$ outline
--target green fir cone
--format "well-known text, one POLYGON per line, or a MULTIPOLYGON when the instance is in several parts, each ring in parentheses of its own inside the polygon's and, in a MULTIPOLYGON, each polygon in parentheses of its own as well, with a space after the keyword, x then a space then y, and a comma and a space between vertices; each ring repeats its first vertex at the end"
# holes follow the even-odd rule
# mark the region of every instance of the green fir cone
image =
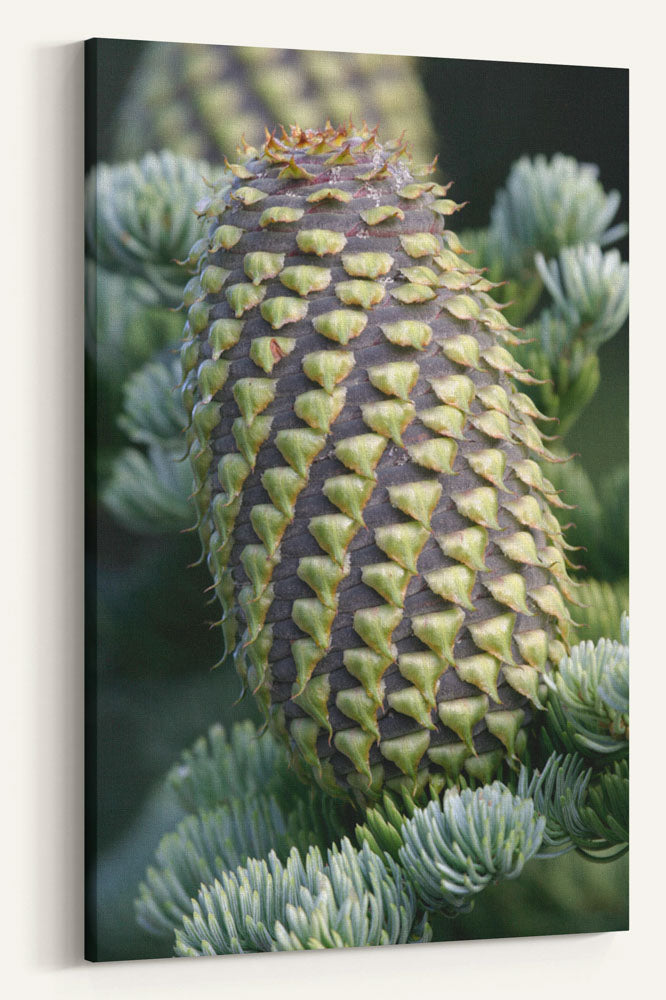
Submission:
POLYGON ((250 143, 263 142, 265 122, 278 121, 315 127, 327 119, 379 121, 384 136, 398 136, 405 131, 416 154, 424 160, 433 156, 434 133, 425 92, 413 57, 374 54, 172 43, 147 43, 115 121, 114 151, 116 159, 137 158, 149 150, 167 149, 196 158, 206 156, 216 163, 224 154, 232 158, 241 135, 250 143))
POLYGON ((445 222, 460 207, 404 150, 379 146, 374 130, 327 126, 324 130, 273 133, 237 172, 222 215, 217 194, 199 209, 210 224, 210 243, 197 264, 200 284, 211 269, 229 272, 222 289, 209 292, 190 308, 185 331, 183 382, 199 529, 219 600, 225 648, 275 733, 288 742, 295 765, 310 768, 324 789, 372 799, 383 785, 441 788, 462 774, 488 782, 506 759, 514 765, 526 744, 526 730, 543 704, 542 674, 567 651, 570 625, 566 545, 550 506, 562 503, 537 463, 555 461, 534 421, 540 416, 521 389, 533 380, 504 347, 517 339, 488 293, 483 276, 464 265, 464 250, 445 222))

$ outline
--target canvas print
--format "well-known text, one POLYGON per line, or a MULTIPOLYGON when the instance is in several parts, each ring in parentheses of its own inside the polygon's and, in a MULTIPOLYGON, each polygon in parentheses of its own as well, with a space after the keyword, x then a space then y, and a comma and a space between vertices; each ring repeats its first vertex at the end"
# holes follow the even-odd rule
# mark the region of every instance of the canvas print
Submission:
POLYGON ((628 73, 624 70, 363 54, 97 39, 86 47, 87 679, 87 957, 92 960, 204 956, 619 930, 628 928, 628 203, 628 73))

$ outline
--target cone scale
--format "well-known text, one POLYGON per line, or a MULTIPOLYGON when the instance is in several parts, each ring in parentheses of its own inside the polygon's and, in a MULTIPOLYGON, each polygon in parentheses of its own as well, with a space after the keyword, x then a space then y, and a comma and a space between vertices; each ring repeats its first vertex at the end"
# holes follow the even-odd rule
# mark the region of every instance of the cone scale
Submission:
POLYGON ((327 127, 322 130, 268 135, 262 150, 247 149, 243 169, 230 174, 231 189, 212 194, 197 210, 210 221, 210 239, 195 247, 188 262, 196 271, 183 348, 183 396, 191 416, 188 439, 200 533, 222 610, 221 625, 226 650, 271 725, 291 746, 294 762, 329 790, 371 797, 386 783, 446 783, 464 773, 489 780, 505 758, 515 762, 540 701, 540 676, 566 649, 569 621, 561 591, 565 545, 550 507, 558 498, 536 462, 552 458, 534 421, 534 407, 520 389, 533 379, 505 349, 515 336, 488 294, 490 284, 465 261, 464 250, 445 223, 459 207, 431 177, 432 167, 416 168, 404 147, 379 145, 374 131, 327 127))

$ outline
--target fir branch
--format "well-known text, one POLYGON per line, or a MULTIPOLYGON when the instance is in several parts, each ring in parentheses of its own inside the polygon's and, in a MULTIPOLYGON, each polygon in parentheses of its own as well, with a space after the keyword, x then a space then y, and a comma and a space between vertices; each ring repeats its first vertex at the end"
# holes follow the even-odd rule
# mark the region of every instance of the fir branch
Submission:
POLYGON ((174 832, 164 836, 157 850, 155 864, 148 869, 135 905, 139 924, 154 934, 172 933, 174 924, 192 913, 192 900, 202 883, 210 884, 223 873, 244 864, 251 857, 266 857, 272 849, 280 860, 285 860, 293 846, 304 852, 312 845, 324 850, 349 827, 348 807, 303 784, 289 768, 285 751, 267 731, 259 735, 252 721, 234 724, 228 736, 221 725, 212 726, 207 737, 197 741, 192 749, 184 752, 181 762, 171 770, 166 780, 185 810, 197 811, 181 822, 174 832))
POLYGON ((367 810, 362 824, 357 824, 355 832, 357 840, 360 846, 366 843, 372 850, 381 855, 385 853, 398 860, 400 850, 404 844, 401 832, 403 824, 414 814, 414 809, 407 815, 399 810, 392 796, 385 790, 381 803, 367 810))
POLYGON ((429 939, 429 927, 423 922, 415 929, 416 909, 414 894, 397 865, 389 857, 385 862, 366 845, 358 852, 345 837, 340 848, 329 849, 326 865, 317 847, 310 848, 303 860, 299 852, 293 848, 284 866, 273 851, 266 860, 251 859, 246 866, 225 874, 211 886, 202 886, 191 918, 186 917, 176 932, 175 955, 194 956, 259 951, 295 950, 405 943, 415 934, 422 940, 429 939))
POLYGON ((123 411, 117 421, 132 442, 149 446, 156 445, 165 450, 182 454, 184 447, 184 429, 187 423, 186 413, 180 396, 176 390, 179 377, 179 364, 175 362, 169 365, 162 361, 153 361, 131 375, 124 386, 123 411))
POLYGON ((541 253, 535 255, 536 268, 553 301, 526 330, 527 341, 514 347, 514 354, 521 363, 532 370, 543 383, 532 390, 536 401, 545 414, 560 419, 559 431, 562 436, 575 421, 598 388, 600 377, 596 353, 601 345, 617 333, 626 320, 628 312, 628 265, 622 262, 616 249, 603 253, 597 244, 562 248, 557 259, 547 261, 541 253))
POLYGON ((433 801, 403 824, 400 832, 404 843, 399 852, 400 862, 424 906, 453 915, 470 909, 475 896, 494 880, 517 878, 528 860, 539 851, 546 822, 545 816, 537 817, 532 800, 514 796, 508 788, 499 782, 473 790, 448 789, 441 804, 433 801))
POLYGON ((611 583, 590 579, 582 579, 576 591, 577 606, 570 605, 570 609, 579 622, 574 631, 574 635, 579 642, 586 640, 596 642, 603 637, 612 640, 621 640, 621 616, 629 610, 629 585, 626 579, 611 583))
POLYGON ((147 533, 160 533, 187 528, 192 521, 193 509, 189 501, 192 491, 192 477, 190 464, 182 460, 185 446, 184 431, 187 421, 182 399, 177 390, 179 367, 177 362, 168 363, 160 359, 152 361, 130 375, 123 386, 122 411, 117 419, 118 425, 135 445, 148 446, 146 451, 135 448, 125 449, 113 459, 102 499, 103 503, 125 527, 132 531, 147 533))
POLYGON ((148 153, 139 163, 129 162, 112 166, 101 164, 90 173, 86 183, 86 213, 87 235, 91 253, 101 266, 120 274, 142 278, 156 289, 165 305, 178 305, 182 297, 184 273, 176 261, 187 258, 193 244, 204 236, 204 223, 193 213, 193 207, 207 192, 207 179, 213 182, 210 165, 164 151, 158 154, 148 153))
POLYGON ((142 533, 162 533, 185 528, 191 523, 193 511, 188 498, 192 489, 191 470, 187 464, 174 462, 172 453, 154 445, 146 454, 136 448, 126 448, 113 460, 109 478, 104 488, 101 499, 104 506, 130 531, 142 533))
MULTIPOLYGON (((629 285, 628 264, 622 262, 618 250, 613 250, 603 253, 597 244, 562 248, 557 258, 547 262, 542 253, 536 253, 535 264, 547 290, 553 298, 553 308, 542 313, 538 327, 540 346, 552 367, 557 366, 562 356, 573 358, 575 349, 579 347, 581 357, 594 353, 621 328, 627 317, 629 285)), ((572 367, 572 377, 576 377, 578 367, 572 367)))
POLYGON ((628 850, 629 828, 629 777, 627 760, 616 761, 609 767, 595 775, 592 768, 585 769, 585 763, 579 754, 558 755, 552 754, 542 772, 536 771, 529 777, 526 767, 522 767, 517 786, 518 794, 532 798, 537 811, 546 817, 543 846, 537 857, 542 858, 555 857, 574 849, 591 860, 603 862, 614 861, 628 850))
POLYGON ((627 760, 615 761, 611 770, 604 771, 590 789, 587 802, 581 810, 581 815, 590 833, 587 839, 577 841, 577 847, 580 853, 592 860, 601 861, 614 861, 628 851, 629 833, 629 769, 627 760))
POLYGON ((152 934, 172 934, 174 926, 192 912, 192 900, 202 883, 209 883, 225 871, 244 863, 253 855, 263 856, 274 850, 282 859, 288 854, 293 836, 300 831, 296 823, 289 829, 289 821, 273 796, 257 796, 251 800, 243 801, 234 799, 210 813, 203 813, 186 817, 173 832, 163 836, 156 853, 156 864, 148 868, 135 905, 137 922, 152 934))
POLYGON ((546 817, 542 848, 536 857, 551 858, 566 853, 576 846, 573 838, 585 836, 587 829, 581 818, 581 813, 592 774, 591 768, 585 769, 585 763, 578 754, 560 755, 552 753, 541 772, 535 770, 530 776, 527 769, 522 765, 517 785, 517 794, 524 798, 531 798, 538 813, 546 817))
POLYGON ((545 674, 544 679, 552 693, 548 703, 548 720, 551 730, 567 748, 573 743, 574 747, 588 757, 606 759, 627 754, 629 728, 628 693, 629 650, 627 645, 602 638, 595 646, 591 641, 581 643, 573 648, 570 655, 562 658, 557 671, 553 675, 545 674), (613 696, 612 691, 620 701, 620 710, 612 706, 613 696))
POLYGON ((552 858, 574 849, 591 860, 603 862, 615 860, 628 850, 629 826, 628 813, 629 803, 628 761, 615 761, 610 767, 595 775, 579 754, 558 755, 554 753, 549 759, 541 772, 535 771, 532 775, 522 766, 517 785, 518 795, 531 797, 538 812, 547 818, 542 849, 536 856, 540 858, 552 858))
POLYGON ((186 811, 209 810, 232 799, 246 797, 251 798, 260 792, 272 792, 296 785, 303 787, 289 770, 286 752, 267 730, 259 734, 253 722, 248 720, 234 724, 228 733, 222 725, 216 724, 209 729, 207 736, 199 738, 192 748, 184 751, 180 762, 173 767, 166 778, 186 811))
POLYGON ((628 660, 629 636, 629 616, 625 611, 620 618, 620 643, 627 651, 626 665, 624 660, 613 664, 610 669, 605 670, 598 687, 598 693, 603 702, 613 711, 620 714, 628 720, 629 714, 629 683, 628 660))
MULTIPOLYGON (((120 381, 134 366, 147 360, 162 343, 160 335, 163 330, 143 321, 153 307, 159 306, 160 297, 150 285, 138 278, 115 274, 102 267, 94 260, 87 258, 85 264, 86 350, 94 365, 97 378, 120 381)), ((176 338, 181 334, 175 329, 183 325, 173 314, 165 313, 173 325, 176 338)))
POLYGON ((275 795, 286 816, 298 811, 304 829, 313 833, 313 843, 327 846, 340 836, 348 826, 352 808, 341 800, 329 797, 317 787, 303 783, 290 766, 286 751, 268 730, 258 731, 254 723, 248 720, 233 725, 228 735, 220 724, 211 727, 206 738, 201 738, 182 755, 181 762, 173 767, 166 779, 187 812, 206 811, 236 799, 251 801, 259 794, 275 795))
POLYGON ((613 243, 626 233, 626 225, 622 224, 609 228, 620 204, 620 195, 616 190, 606 194, 598 179, 598 167, 588 164, 581 164, 572 157, 556 153, 549 162, 543 155, 531 160, 524 156, 512 166, 504 188, 498 191, 491 213, 489 240, 492 255, 502 259, 505 275, 518 275, 525 268, 531 271, 535 254, 540 252, 547 257, 555 257, 564 248, 593 242, 602 247, 613 243))
POLYGON ((628 269, 615 250, 603 254, 602 249, 627 233, 625 224, 609 227, 621 201, 618 192, 605 193, 597 178, 599 169, 558 153, 549 162, 541 155, 532 160, 525 157, 513 164, 505 186, 496 195, 488 230, 462 234, 476 265, 486 268, 488 279, 504 283, 497 293, 507 308, 507 320, 526 327, 526 342, 514 347, 514 356, 542 382, 529 391, 544 414, 560 419, 559 433, 564 435, 596 392, 601 378, 596 353, 600 345, 614 335, 626 319, 628 304, 628 269), (545 286, 554 301, 535 321, 528 322, 545 286))

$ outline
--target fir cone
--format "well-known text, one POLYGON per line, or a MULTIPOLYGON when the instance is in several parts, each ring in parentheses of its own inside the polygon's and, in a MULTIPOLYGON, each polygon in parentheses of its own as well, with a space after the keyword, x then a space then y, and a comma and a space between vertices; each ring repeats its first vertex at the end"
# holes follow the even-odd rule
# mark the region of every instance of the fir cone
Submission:
POLYGON ((188 263, 197 270, 184 295, 189 310, 182 353, 184 402, 191 415, 188 438, 201 536, 221 609, 225 647, 275 732, 288 741, 297 764, 308 766, 325 789, 372 797, 386 782, 444 786, 462 772, 489 781, 505 759, 515 762, 526 744, 526 729, 540 707, 541 674, 566 651, 570 617, 563 597, 571 598, 563 536, 550 505, 562 504, 537 462, 553 460, 534 421, 541 415, 516 384, 535 381, 502 344, 517 340, 488 292, 491 284, 464 261, 464 250, 444 221, 461 207, 446 197, 449 189, 426 179, 433 166, 416 168, 404 147, 379 145, 374 130, 326 126, 323 130, 270 134, 260 151, 246 148, 246 163, 231 165, 233 185, 197 207, 211 221, 210 236, 194 247, 188 263))
POLYGON ((242 134, 250 142, 261 142, 266 121, 298 122, 303 126, 317 126, 324 120, 366 119, 381 122, 383 135, 394 136, 406 131, 416 155, 424 159, 432 154, 434 135, 425 92, 413 57, 271 48, 154 42, 147 43, 117 115, 114 133, 114 157, 127 160, 163 148, 192 157, 219 161, 223 155, 231 156, 242 134))

